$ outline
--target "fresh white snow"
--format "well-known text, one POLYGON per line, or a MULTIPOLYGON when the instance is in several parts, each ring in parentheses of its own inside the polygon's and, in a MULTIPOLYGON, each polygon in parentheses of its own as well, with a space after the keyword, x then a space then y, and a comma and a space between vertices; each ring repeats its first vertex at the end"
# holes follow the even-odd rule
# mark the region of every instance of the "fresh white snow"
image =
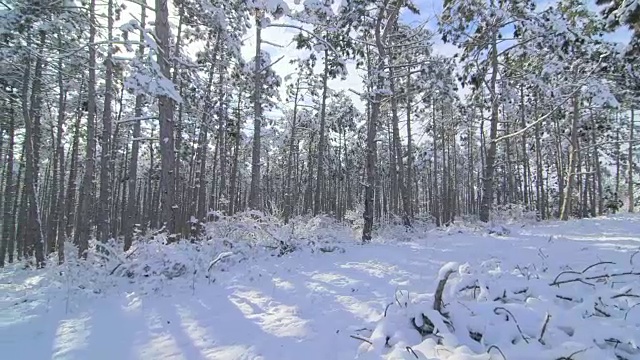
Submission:
MULTIPOLYGON (((236 263, 222 272, 216 263, 232 255, 226 252, 211 262, 212 281, 188 275, 154 284, 155 291, 148 291, 139 283, 126 282, 112 290, 91 294, 79 293, 70 283, 53 285, 51 270, 23 270, 15 266, 0 270, 0 354, 6 360, 58 359, 266 359, 270 360, 382 358, 409 359, 417 356, 408 351, 387 353, 364 350, 369 344, 352 336, 379 341, 375 334, 392 328, 398 338, 426 354, 436 346, 422 341, 419 334, 407 326, 407 317, 388 314, 387 322, 381 321, 389 303, 421 304, 420 300, 432 297, 439 279, 450 269, 457 278, 456 289, 462 288, 465 277, 478 270, 511 272, 517 267, 550 275, 551 279, 565 269, 579 270, 603 260, 630 269, 640 268, 640 256, 631 257, 640 248, 640 217, 626 214, 606 218, 534 224, 507 224, 507 235, 490 234, 486 229, 458 226, 445 230, 431 230, 411 241, 378 240, 366 245, 340 244, 346 251, 322 252, 297 251, 280 257, 263 256, 236 263)), ((461 348, 438 359, 490 359, 482 356, 471 357, 461 348)), ((639 306, 628 311, 628 325, 638 328, 640 322, 639 306)), ((542 326, 537 317, 517 316, 523 328, 542 326)), ((488 325, 479 317, 467 319, 469 328, 485 329, 488 325)), ((427 316, 434 309, 413 307, 416 317, 423 311, 427 316)))

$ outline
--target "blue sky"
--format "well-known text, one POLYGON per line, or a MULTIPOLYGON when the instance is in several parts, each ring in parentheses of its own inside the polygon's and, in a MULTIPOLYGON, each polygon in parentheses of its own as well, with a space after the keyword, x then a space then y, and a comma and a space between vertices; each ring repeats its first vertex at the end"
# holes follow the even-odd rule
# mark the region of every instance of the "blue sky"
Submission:
MULTIPOLYGON (((273 66, 275 72, 283 78, 295 70, 294 65, 289 64, 289 60, 307 55, 304 51, 296 50, 293 45, 287 46, 299 30, 278 28, 270 28, 263 30, 263 40, 286 46, 282 48, 263 43, 263 50, 269 51, 273 62, 283 56, 283 59, 273 66)), ((401 14, 401 20, 406 23, 416 25, 421 24, 427 21, 429 29, 436 30, 437 25, 437 15, 441 13, 443 4, 442 0, 416 0, 415 5, 421 10, 418 15, 405 11, 401 14)), ((332 90, 353 90, 360 91, 362 87, 361 73, 355 69, 355 64, 348 64, 349 75, 346 80, 336 79, 330 81, 329 85, 332 90)), ((443 44, 439 36, 434 36, 434 53, 449 56, 457 52, 457 48, 450 44, 443 44)), ((247 59, 254 57, 255 47, 254 29, 247 34, 245 43, 242 49, 243 56, 247 59)), ((608 40, 625 43, 630 39, 631 33, 626 29, 620 29, 605 36, 608 40)), ((588 0, 587 4, 591 10, 598 11, 598 7, 593 0, 588 0)), ((354 95, 353 100, 360 109, 364 110, 364 104, 354 95)), ((276 110, 266 115, 277 117, 281 114, 281 110, 276 110)), ((301 7, 295 5, 293 0, 285 0, 292 9, 301 7)), ((280 90, 284 100, 284 85, 280 90)), ((546 0, 538 2, 542 4, 547 3, 551 0, 546 0)), ((289 105, 282 103, 285 107, 289 105)))

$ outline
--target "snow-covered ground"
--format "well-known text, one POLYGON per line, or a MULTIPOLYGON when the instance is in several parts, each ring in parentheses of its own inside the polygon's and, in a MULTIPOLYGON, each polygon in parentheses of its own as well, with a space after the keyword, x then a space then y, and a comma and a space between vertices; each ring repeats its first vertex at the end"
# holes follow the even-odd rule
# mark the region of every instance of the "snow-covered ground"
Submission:
POLYGON ((158 291, 144 294, 131 286, 122 287, 121 291, 79 297, 61 288, 56 296, 44 286, 48 272, 26 271, 14 267, 0 270, 0 358, 10 360, 71 359, 109 360, 140 359, 354 359, 363 341, 350 337, 355 334, 367 339, 398 290, 404 290, 409 298, 417 298, 426 293, 433 293, 440 268, 447 262, 469 263, 473 267, 493 258, 503 269, 526 268, 550 274, 551 279, 564 269, 581 269, 600 261, 609 261, 631 268, 640 268, 640 253, 635 260, 631 257, 640 247, 640 217, 629 214, 588 220, 507 226, 510 234, 498 235, 462 228, 447 231, 435 230, 424 234, 421 240, 408 242, 379 241, 366 245, 346 245, 343 252, 294 252, 282 257, 264 257, 235 264, 226 272, 216 274, 215 283, 199 280, 194 285, 188 277, 163 283, 158 291))

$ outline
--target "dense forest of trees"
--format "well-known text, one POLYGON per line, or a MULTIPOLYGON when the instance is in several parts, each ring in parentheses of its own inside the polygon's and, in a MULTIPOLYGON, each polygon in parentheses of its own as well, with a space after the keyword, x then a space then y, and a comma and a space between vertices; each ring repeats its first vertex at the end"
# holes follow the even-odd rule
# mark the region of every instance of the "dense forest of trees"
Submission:
POLYGON ((102 242, 116 238, 128 250, 138 234, 150 230, 167 232, 169 241, 196 237, 200 223, 251 210, 275 214, 285 222, 299 215, 328 215, 342 221, 356 214, 364 217, 362 241, 369 241, 377 224, 396 222, 409 227, 416 221, 430 221, 442 227, 462 218, 489 222, 496 210, 512 207, 535 213, 541 219, 597 216, 621 208, 634 212, 638 166, 634 122, 640 92, 639 2, 604 0, 601 14, 578 0, 557 0, 538 8, 533 0, 446 0, 436 26, 404 22, 405 14, 420 10, 409 0, 344 0, 340 2, 313 0, 288 4, 279 0, 157 0, 153 3, 130 0, 0 0, 0 185, 1 229, 0 264, 33 258, 40 267, 51 253, 64 262, 64 242, 73 242, 83 255, 92 237, 102 242), (296 73, 286 77, 275 72, 269 49, 273 40, 264 36, 263 29, 280 28, 296 31, 295 46, 308 54, 292 63, 296 73), (636 30, 629 45, 607 41, 606 32, 623 25, 636 30), (331 80, 362 75, 362 88, 337 91, 328 86, 331 80), (455 58, 437 55, 433 48, 437 39, 460 48, 455 58), (256 44, 253 58, 242 58, 242 39, 252 36, 256 44), (347 65, 356 63, 358 74, 347 74, 347 65))

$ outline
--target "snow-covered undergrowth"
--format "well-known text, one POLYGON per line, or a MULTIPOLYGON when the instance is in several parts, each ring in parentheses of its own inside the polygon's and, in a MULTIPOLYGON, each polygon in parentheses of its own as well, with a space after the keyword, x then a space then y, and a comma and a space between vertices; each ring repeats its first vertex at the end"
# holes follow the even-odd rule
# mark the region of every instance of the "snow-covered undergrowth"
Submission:
POLYGON ((544 250, 539 248, 540 261, 538 266, 531 262, 513 267, 506 266, 496 259, 483 261, 476 266, 449 262, 441 268, 429 294, 412 295, 409 291, 397 291, 393 300, 386 306, 383 316, 370 335, 353 335, 355 339, 362 341, 359 351, 362 359, 434 359, 467 360, 516 359, 596 360, 613 359, 621 360, 640 359, 640 265, 640 256, 633 260, 640 251, 631 252, 624 263, 600 260, 583 268, 562 267, 563 271, 550 271, 544 250))
POLYGON ((66 243, 65 264, 57 265, 57 254, 52 254, 41 276, 49 283, 43 287, 72 288, 71 294, 77 292, 99 294, 126 283, 139 285, 143 291, 158 291, 165 282, 180 278, 195 282, 205 279, 209 282, 215 281, 215 272, 228 271, 232 265, 258 257, 280 256, 296 251, 303 251, 327 253, 344 250, 341 244, 352 241, 355 235, 351 229, 328 217, 296 218, 285 224, 276 218, 257 212, 246 212, 227 217, 213 212, 214 221, 203 224, 193 238, 168 244, 166 233, 159 232, 136 236, 133 246, 126 253, 122 249, 122 244, 111 241, 105 245, 91 240, 86 259, 79 258, 76 246, 66 243))
POLYGON ((9 359, 214 359, 313 360, 366 358, 425 359, 563 359, 636 359, 635 346, 640 320, 640 306, 636 306, 639 276, 615 274, 636 270, 640 264, 640 252, 631 259, 640 244, 640 216, 626 215, 566 222, 496 223, 488 228, 470 222, 434 229, 427 219, 410 231, 392 222, 376 230, 378 235, 371 244, 359 245, 358 223, 340 224, 328 218, 297 218, 286 224, 259 214, 241 214, 233 218, 220 217, 199 229, 198 239, 166 245, 162 234, 140 235, 126 254, 118 243, 101 250, 92 243, 86 260, 78 259, 74 247, 67 247, 65 264, 56 266, 54 255, 45 269, 24 269, 24 264, 14 264, 0 271, 0 352, 9 359), (449 262, 460 264, 443 267, 452 270, 443 286, 440 310, 434 308, 440 269, 449 262), (580 278, 592 286, 577 280, 551 286, 560 273, 559 282, 580 278))

